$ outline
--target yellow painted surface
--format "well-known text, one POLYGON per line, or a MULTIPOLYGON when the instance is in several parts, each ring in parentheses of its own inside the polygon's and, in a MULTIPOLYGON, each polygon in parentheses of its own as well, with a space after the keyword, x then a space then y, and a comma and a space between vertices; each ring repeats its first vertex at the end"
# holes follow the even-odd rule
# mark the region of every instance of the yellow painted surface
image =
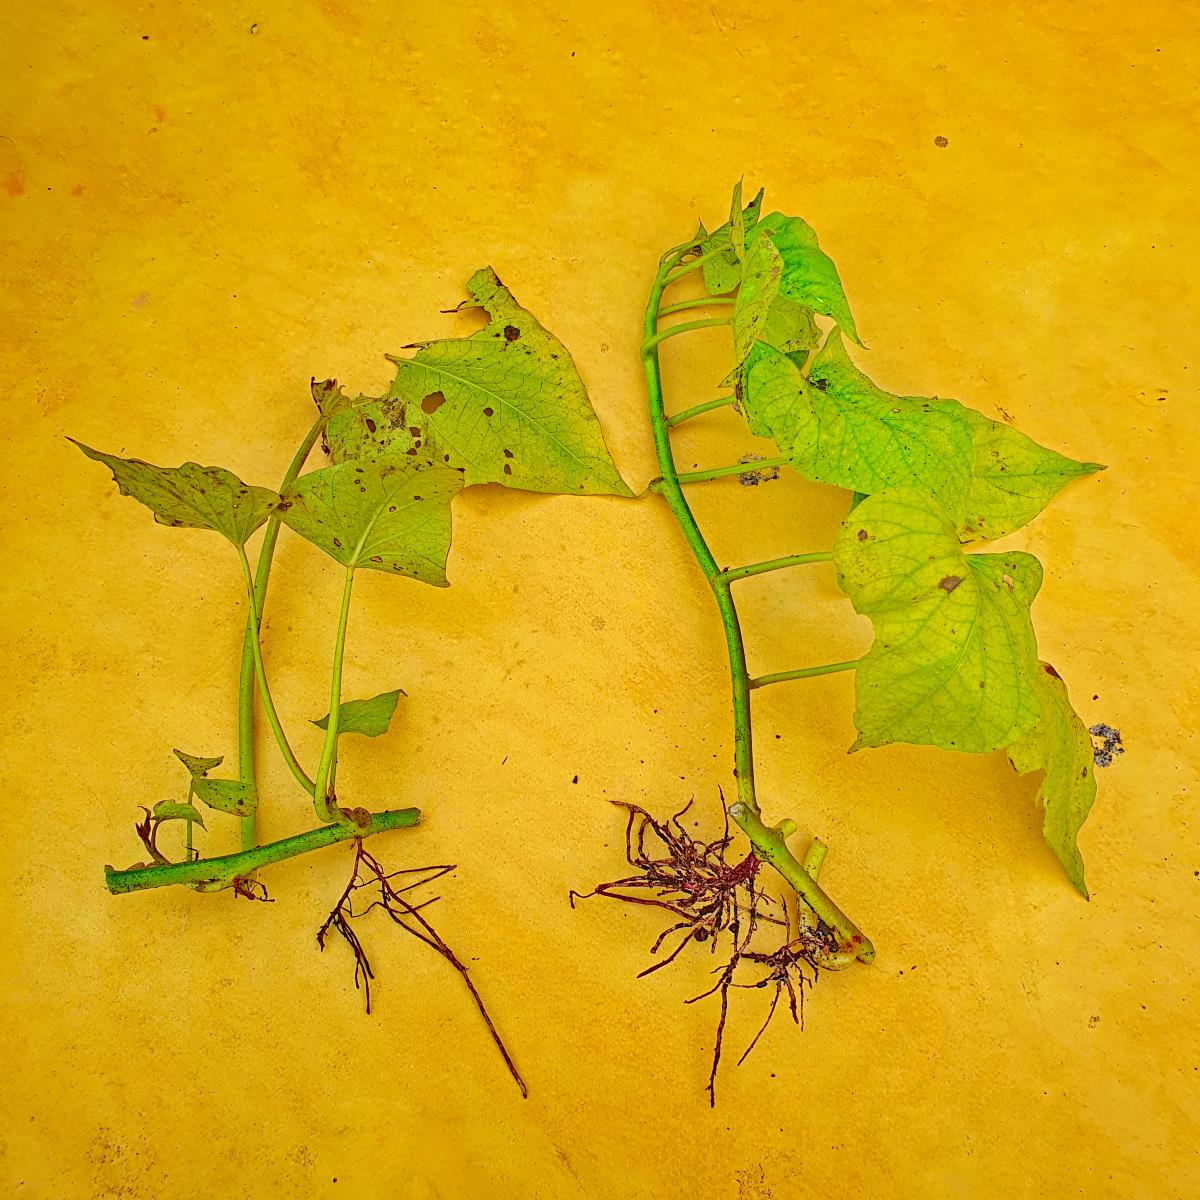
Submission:
MULTIPOLYGON (((3 1058, 0 1193, 17 1197, 1189 1197, 1198 1195, 1196 608, 1198 155, 1195 16, 1185 4, 639 4, 69 4, 48 0, 7 9, 0 146, 4 362, 3 1058), (381 927, 374 931, 378 1012, 365 1018, 342 946, 318 956, 312 934, 348 870, 344 848, 270 870, 273 906, 177 891, 108 898, 100 866, 137 860, 135 806, 174 795, 181 779, 169 748, 233 755, 239 576, 217 537, 157 528, 63 437, 170 464, 193 456, 272 484, 308 421, 310 374, 370 391, 390 378, 383 351, 472 327, 447 315, 470 271, 488 261, 574 353, 625 476, 639 489, 655 473, 635 346, 657 253, 719 216, 740 173, 781 210, 806 215, 839 265, 879 382, 897 392, 954 395, 1108 471, 1079 483, 1008 545, 1035 551, 1048 569, 1034 617, 1085 719, 1118 725, 1126 739, 1082 838, 1094 899, 1075 897, 1040 840, 1034 780, 1015 778, 1005 763, 901 746, 853 756, 849 675, 769 689, 756 703, 764 807, 831 842, 826 885, 877 941, 877 964, 820 980, 802 1034, 779 1022, 740 1070, 732 1067, 762 1012, 755 992, 734 1012, 715 1113, 703 1095, 715 1011, 680 1002, 706 984, 706 960, 637 982, 657 920, 599 900, 571 912, 566 892, 621 872, 619 797, 668 812, 692 794, 711 817, 731 759, 723 650, 715 612, 665 505, 472 491, 458 501, 448 592, 379 576, 362 580, 350 634, 347 694, 406 688, 390 737, 349 747, 340 783, 361 804, 426 808, 424 827, 375 844, 388 863, 458 862, 436 918, 471 963, 532 1088, 522 1103, 446 964, 381 927)), ((310 762, 317 748, 339 579, 312 548, 287 537, 268 614, 267 651, 281 707, 310 762)), ((868 638, 823 566, 742 585, 752 672, 854 656, 868 638)), ((795 480, 751 491, 728 481, 701 492, 696 507, 725 563, 828 545, 845 496, 795 480)), ((668 394, 679 405, 708 397, 726 351, 719 336, 695 335, 664 350, 668 394)), ((748 447, 730 413, 679 433, 681 463, 715 464, 748 447)), ((309 826, 304 798, 272 759, 263 779, 268 837, 309 826)), ((229 846, 234 833, 214 815, 212 845, 229 846)))

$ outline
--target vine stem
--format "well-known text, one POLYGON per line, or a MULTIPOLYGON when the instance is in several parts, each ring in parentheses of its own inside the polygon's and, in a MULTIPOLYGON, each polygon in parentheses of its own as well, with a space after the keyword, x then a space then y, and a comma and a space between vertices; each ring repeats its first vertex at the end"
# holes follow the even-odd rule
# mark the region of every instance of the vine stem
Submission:
POLYGON ((704 413, 736 403, 736 396, 732 394, 699 404, 667 418, 668 427, 672 428, 680 424, 704 413))
MULTIPOLYGON (((279 517, 273 516, 268 519, 257 563, 253 587, 253 600, 248 614, 243 642, 239 682, 239 777, 243 783, 255 785, 254 706, 253 701, 256 670, 255 659, 255 645, 260 639, 261 619, 280 526, 279 517)), ((299 447, 278 489, 281 493, 291 486, 299 476, 326 423, 322 414, 316 420, 299 447)), ((243 850, 251 848, 257 843, 256 813, 241 817, 241 841, 243 850)))
POLYGON ((350 839, 367 837, 377 833, 416 826, 421 821, 421 810, 416 807, 369 814, 357 809, 352 820, 328 824, 278 841, 243 850, 237 853, 193 861, 118 870, 106 865, 105 880, 109 891, 115 895, 176 884, 186 884, 203 891, 221 890, 260 868, 350 839))
POLYGON ((331 821, 340 819, 331 792, 331 777, 335 767, 340 720, 340 698, 347 628, 355 569, 348 565, 346 571, 336 636, 331 677, 330 700, 325 739, 314 785, 313 793, 317 814, 322 820, 331 821))
POLYGON ((292 750, 279 717, 268 685, 258 632, 261 615, 256 606, 254 585, 247 556, 244 547, 239 547, 239 556, 253 621, 252 653, 256 680, 270 727, 286 764, 293 775, 305 790, 312 795, 314 784, 303 769, 292 750))
POLYGON ((736 568, 728 569, 722 572, 725 579, 730 582, 793 566, 827 562, 832 560, 832 551, 819 551, 788 556, 736 568))
POLYGON ((855 669, 861 660, 848 661, 795 669, 752 678, 748 684, 752 690, 776 683, 799 679, 811 678, 855 669))
MULTIPOLYGON (((669 284, 700 264, 701 259, 675 271, 680 254, 662 260, 649 294, 644 320, 641 356, 646 379, 649 413, 661 478, 653 488, 665 498, 714 595, 722 621, 730 667, 734 724, 734 753, 738 800, 727 810, 749 839, 758 858, 774 867, 810 907, 815 915, 835 931, 844 949, 865 962, 873 961, 875 952, 869 940, 832 901, 787 849, 786 838, 796 827, 788 820, 771 830, 761 820, 755 789, 749 678, 741 630, 728 579, 716 563, 684 495, 671 448, 657 347, 662 338, 656 332, 662 294, 669 284)), ((684 331, 682 324, 666 332, 684 331)), ((710 323, 689 323, 696 328, 710 323)))

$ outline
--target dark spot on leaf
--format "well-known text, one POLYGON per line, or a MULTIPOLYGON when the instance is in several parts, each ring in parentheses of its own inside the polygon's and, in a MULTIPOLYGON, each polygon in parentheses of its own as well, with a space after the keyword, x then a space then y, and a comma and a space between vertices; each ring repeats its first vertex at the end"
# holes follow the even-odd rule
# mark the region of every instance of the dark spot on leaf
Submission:
POLYGON ((381 556, 371 556, 370 559, 371 562, 380 563, 383 561, 381 556))
POLYGON ((503 474, 511 476, 512 472, 511 466, 509 463, 505 463, 503 467, 503 474))
POLYGON ((827 390, 829 381, 823 378, 819 378, 810 381, 817 389, 823 391, 827 390))
POLYGON ((445 401, 445 395, 440 391, 436 391, 423 398, 421 405, 422 409, 427 415, 431 415, 437 411, 445 401))
POLYGON ((485 407, 483 410, 483 414, 487 417, 491 418, 494 414, 494 410, 490 407, 485 407))
POLYGON ((412 447, 407 450, 406 453, 409 456, 414 456, 418 453, 416 447, 412 447))
POLYGON ((940 580, 937 586, 948 593, 956 589, 962 581, 962 577, 951 575, 947 575, 940 580))
POLYGON ((415 438, 419 438, 421 435, 421 429, 416 426, 410 426, 408 429, 409 435, 415 438))
POLYGON ((1053 666, 1047 663, 1043 663, 1043 668, 1046 673, 1057 679, 1061 679, 1061 676, 1053 666))
POLYGON ((393 513, 397 511, 397 506, 393 505, 388 508, 389 512, 393 513))
POLYGON ((512 451, 504 447, 503 453, 506 458, 511 459, 515 456, 512 451))
POLYGON ((340 548, 342 547, 342 542, 336 536, 332 540, 335 547, 340 548))
POLYGON ((376 422, 370 418, 365 418, 365 424, 369 432, 372 434, 376 433, 377 427, 376 422))
POLYGON ((857 533, 857 540, 861 541, 865 541, 868 537, 868 532, 864 529, 859 529, 857 533))
POLYGON ((503 332, 506 340, 510 343, 519 339, 521 335, 519 329, 512 325, 506 325, 503 332))
POLYGON ((412 500, 419 502, 423 500, 423 497, 419 495, 414 495, 412 500))

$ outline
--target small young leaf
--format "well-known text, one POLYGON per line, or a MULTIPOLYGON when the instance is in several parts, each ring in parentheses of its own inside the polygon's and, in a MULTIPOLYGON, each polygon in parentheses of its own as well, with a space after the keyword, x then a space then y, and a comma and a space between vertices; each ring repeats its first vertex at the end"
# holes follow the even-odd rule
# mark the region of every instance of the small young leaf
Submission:
POLYGON ((1041 711, 1033 680, 1037 670, 1036 643, 1028 611, 1043 579, 1039 561, 1027 553, 965 555, 960 545, 954 520, 924 492, 912 489, 879 492, 857 506, 840 528, 832 552, 840 583, 858 612, 871 619, 876 640, 856 669, 856 724, 861 734, 854 748, 901 741, 981 754, 1010 745, 1032 728, 1041 711))
MULTIPOLYGON (((339 708, 339 723, 338 734, 356 733, 375 738, 386 732, 400 696, 405 694, 400 688, 368 699, 342 702, 339 708)), ((322 730, 327 730, 329 715, 311 722, 322 730)))
POLYGON ((267 519, 278 506, 279 498, 272 490, 247 485, 226 469, 188 462, 177 468, 158 467, 136 459, 124 459, 95 450, 70 438, 85 455, 109 467, 121 494, 130 496, 151 509, 157 522, 168 526, 210 529, 220 533, 236 546, 241 546, 267 519))
POLYGON ((1092 742, 1087 729, 1071 706, 1064 681, 1050 664, 1041 662, 1033 680, 1041 705, 1041 715, 1036 725, 1008 748, 1009 759, 1020 774, 1043 769, 1045 773, 1038 795, 1045 808, 1043 831, 1046 841, 1059 859, 1072 883, 1084 897, 1088 898, 1083 861, 1077 845, 1077 836, 1094 802, 1096 791, 1092 742))
POLYGON ((816 234, 804 220, 773 213, 760 220, 756 228, 757 237, 769 232, 783 260, 783 274, 780 287, 783 294, 818 313, 831 318, 856 344, 861 344, 836 268, 831 259, 820 249, 816 234))
POLYGON ((489 325, 466 338, 421 343, 412 359, 393 358, 398 374, 387 399, 395 410, 391 424, 433 433, 435 445, 424 445, 424 454, 465 470, 466 484, 497 483, 534 492, 632 495, 613 464, 582 381, 566 348, 519 305, 489 266, 475 273, 466 286, 478 305, 489 313, 489 325))
POLYGON ((248 816, 254 813, 257 807, 257 794, 253 785, 239 780, 213 779, 202 777, 193 777, 193 789, 196 797, 211 808, 229 814, 239 816, 248 816))
MULTIPOLYGON (((740 259, 731 246, 731 224, 726 222, 700 243, 701 255, 725 247, 724 251, 707 260, 702 267, 706 288, 712 296, 726 295, 737 288, 742 278, 742 265, 740 259)), ((749 235, 759 220, 764 193, 762 188, 742 211, 743 240, 749 235)), ((740 196, 740 182, 737 190, 740 196)))
POLYGON ((344 566, 403 574, 437 586, 446 586, 445 565, 451 539, 450 503, 463 484, 460 471, 403 459, 372 462, 352 460, 304 475, 284 495, 279 514, 281 520, 344 566))
POLYGON ((774 304, 779 295, 783 266, 782 260, 770 236, 755 236, 743 263, 743 280, 736 297, 731 320, 735 351, 735 368, 746 360, 756 341, 761 337, 774 304))
POLYGON ((973 479, 961 534, 963 541, 998 538, 1019 529, 1037 515, 1070 480, 1105 469, 1101 464, 1076 461, 1043 447, 1025 435, 965 407, 962 412, 974 434, 974 460, 973 479))
POLYGON ((223 757, 204 757, 191 755, 175 748, 173 752, 193 777, 203 777, 209 771, 221 765, 224 760, 223 757))
POLYGON ((192 804, 164 801, 155 805, 152 815, 156 821, 164 821, 178 819, 195 822, 206 829, 202 814, 192 804))
POLYGON ((839 331, 833 330, 814 359, 806 380, 793 359, 759 342, 746 373, 742 402, 752 433, 773 438, 798 472, 813 480, 869 494, 892 488, 923 488, 957 519, 962 515, 970 487, 974 451, 971 431, 957 402, 893 396, 876 387, 849 359, 839 331))

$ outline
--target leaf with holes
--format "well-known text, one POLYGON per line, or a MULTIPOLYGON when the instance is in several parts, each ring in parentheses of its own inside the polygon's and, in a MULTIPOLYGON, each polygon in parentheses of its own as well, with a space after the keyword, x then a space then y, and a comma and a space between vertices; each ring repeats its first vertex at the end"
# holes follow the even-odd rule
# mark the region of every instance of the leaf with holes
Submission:
POLYGON ((489 267, 473 274, 466 288, 491 319, 486 327, 465 338, 419 343, 412 359, 394 358, 398 375, 383 405, 393 426, 417 430, 426 456, 465 470, 466 484, 494 483, 535 492, 632 495, 613 464, 582 381, 566 348, 518 303, 489 267))
POLYGON ((1077 845, 1077 836, 1089 813, 1096 795, 1093 747, 1089 732, 1071 705, 1065 684, 1051 664, 1041 662, 1033 681, 1041 704, 1041 716, 1034 727, 1007 748, 1014 769, 1023 774, 1042 769, 1045 773, 1038 795, 1044 807, 1044 837, 1062 865, 1070 881, 1084 897, 1088 898, 1083 861, 1077 845))
POLYGON ((215 810, 240 817, 251 816, 257 809, 257 793, 253 784, 237 780, 217 779, 195 776, 192 784, 194 795, 202 802, 215 810))
POLYGON ((802 218, 788 217, 776 212, 762 219, 756 227, 756 236, 769 235, 783 260, 783 272, 780 285, 782 294, 817 313, 830 318, 856 343, 862 345, 836 268, 831 258, 820 248, 816 234, 802 218))
MULTIPOLYGON (((371 737, 381 736, 388 729, 400 696, 406 694, 400 688, 368 699, 342 702, 339 707, 339 720, 338 735, 356 733, 371 737)), ((327 730, 329 715, 311 722, 322 730, 327 730)))
POLYGON ((411 463, 405 460, 356 461, 352 460, 304 475, 284 494, 279 514, 282 521, 344 566, 403 574, 437 586, 446 586, 445 565, 451 539, 451 502, 462 486, 462 473, 442 466, 411 463))
POLYGON ((225 468, 203 466, 189 461, 177 468, 158 467, 136 459, 124 459, 95 450, 73 439, 69 439, 87 456, 109 468, 121 494, 129 496, 151 509, 157 522, 168 526, 209 529, 220 533, 236 546, 242 546, 280 504, 278 495, 268 489, 247 485, 225 468))
POLYGON ((1019 529, 1039 514, 1056 494, 1072 480, 1105 469, 1102 464, 1076 461, 1044 447, 1018 431, 964 407, 962 413, 974 435, 973 475, 961 532, 964 541, 998 538, 1019 529))
POLYGON ((840 583, 857 611, 872 620, 875 642, 856 668, 856 724, 860 734, 854 749, 905 741, 967 752, 986 753, 1012 744, 1034 727, 1042 708, 1033 682, 1038 660, 1029 609, 1043 579, 1039 561, 1028 553, 964 554, 953 519, 924 492, 911 489, 881 492, 860 503, 838 531, 832 554, 840 583))
POLYGON ((958 520, 962 516, 970 489, 974 453, 972 433, 957 402, 894 396, 876 387, 850 360, 839 332, 834 329, 814 359, 806 379, 794 360, 761 343, 756 347, 746 374, 741 401, 752 432, 773 438, 797 471, 811 479, 869 495, 890 488, 918 488, 927 492, 958 520))

